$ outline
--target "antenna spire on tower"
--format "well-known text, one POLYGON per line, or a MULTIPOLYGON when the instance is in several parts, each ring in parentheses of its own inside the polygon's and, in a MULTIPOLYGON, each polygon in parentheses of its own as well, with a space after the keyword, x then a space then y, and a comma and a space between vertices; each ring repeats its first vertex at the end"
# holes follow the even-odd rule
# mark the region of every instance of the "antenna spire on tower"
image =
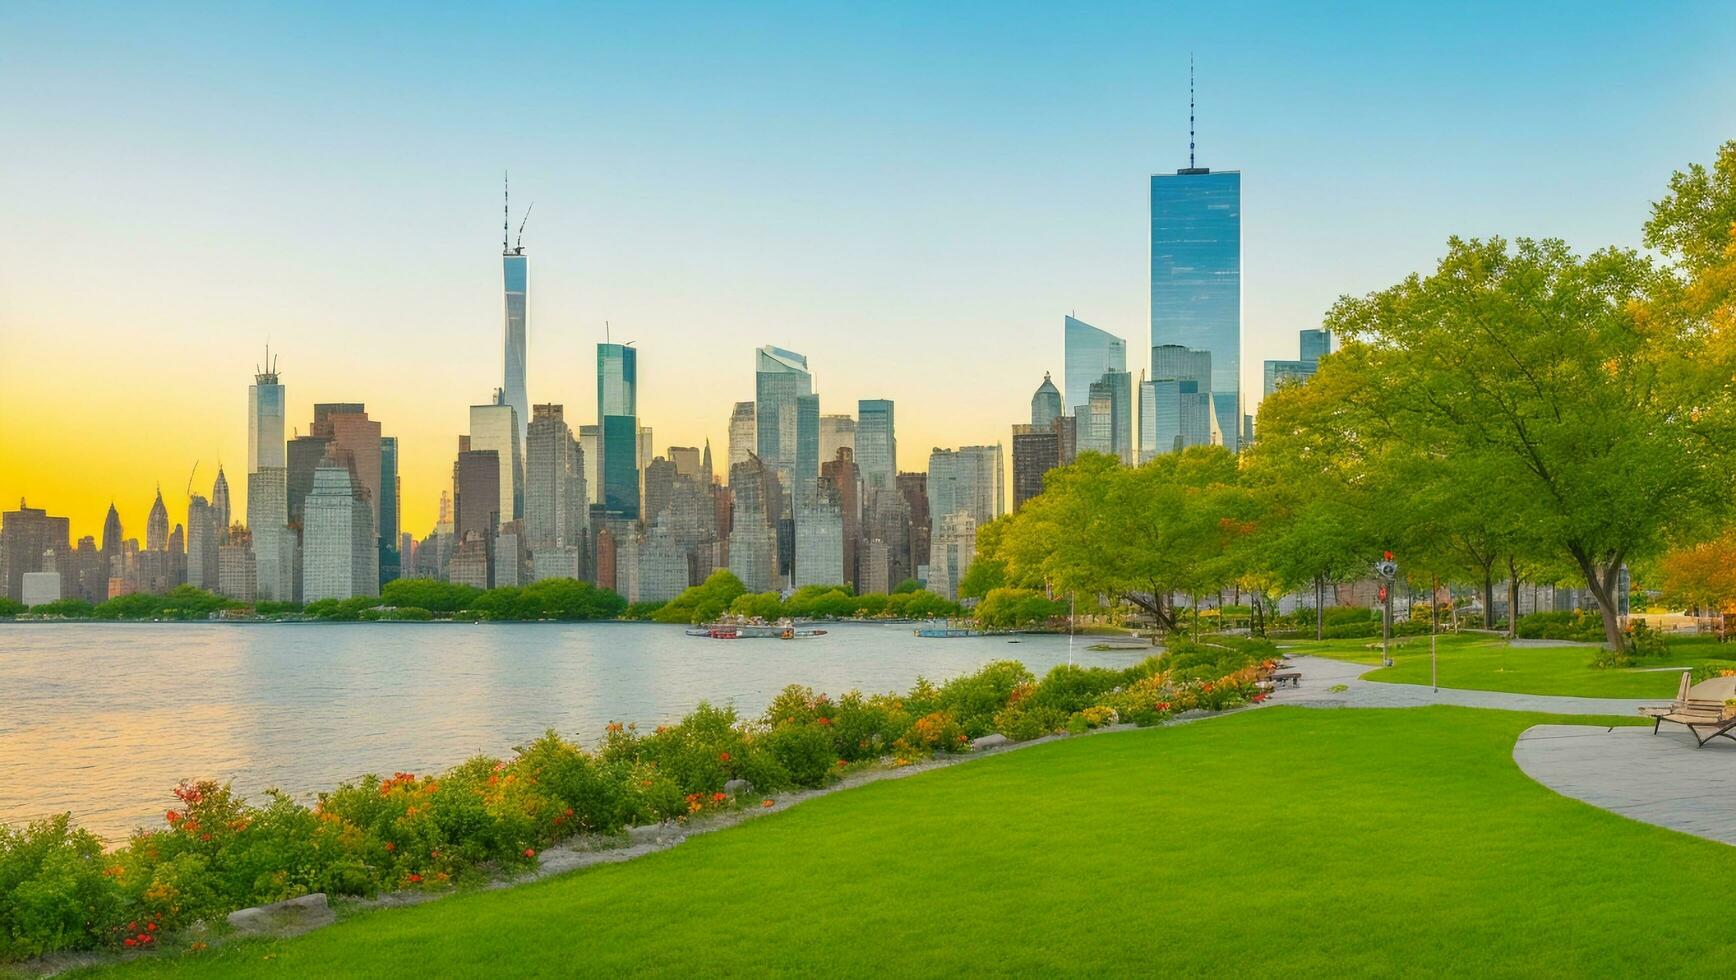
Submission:
POLYGON ((510 242, 510 230, 509 211, 510 195, 509 172, 503 170, 503 238, 502 245, 504 254, 509 250, 510 242))
POLYGON ((1190 97, 1189 116, 1189 169, 1195 169, 1195 107, 1194 58, 1190 51, 1189 76, 1189 93, 1190 97))

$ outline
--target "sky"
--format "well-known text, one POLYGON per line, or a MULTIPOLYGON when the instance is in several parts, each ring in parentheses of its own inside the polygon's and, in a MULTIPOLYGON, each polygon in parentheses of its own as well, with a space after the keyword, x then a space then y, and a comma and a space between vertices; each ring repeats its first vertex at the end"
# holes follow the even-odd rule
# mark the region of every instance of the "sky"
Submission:
POLYGON ((532 402, 564 402, 571 423, 594 421, 596 345, 606 330, 640 348, 640 412, 658 447, 711 443, 722 457, 732 402, 753 398, 753 349, 769 343, 808 354, 824 413, 853 413, 858 398, 894 398, 901 469, 924 469, 930 447, 1006 442, 1046 371, 1061 375, 1061 319, 1068 312, 1128 339, 1133 366, 1149 347, 1147 177, 1186 165, 1188 57, 1197 62, 1199 165, 1243 172, 1244 387, 1258 393, 1262 359, 1296 357, 1296 331, 1317 325, 1337 297, 1382 288, 1434 263, 1449 235, 1561 237, 1577 247, 1639 246, 1640 226, 1671 175, 1736 136, 1736 14, 1722 3, 1337 5, 1305 12, 1282 4, 738 4, 288 5, 0 3, 0 497, 72 517, 74 535, 97 534, 111 499, 136 535, 159 483, 176 521, 184 521, 188 480, 206 494, 220 462, 240 498, 246 483, 246 389, 269 341, 287 389, 290 425, 306 431, 314 401, 361 401, 401 445, 404 528, 429 531, 468 412, 501 383, 501 172, 511 170, 515 217, 530 201, 529 391, 532 402))

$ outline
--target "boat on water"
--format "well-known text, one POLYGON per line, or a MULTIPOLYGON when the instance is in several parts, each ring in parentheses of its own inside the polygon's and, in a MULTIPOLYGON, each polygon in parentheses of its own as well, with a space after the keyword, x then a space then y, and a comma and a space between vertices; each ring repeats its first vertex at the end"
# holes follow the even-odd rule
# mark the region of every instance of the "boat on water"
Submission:
POLYGON ((820 628, 798 626, 788 621, 771 624, 760 622, 729 622, 725 621, 685 630, 687 636, 724 640, 747 639, 779 639, 788 640, 813 638, 826 635, 828 631, 820 628))
POLYGON ((914 633, 917 637, 928 638, 954 638, 975 637, 987 635, 981 630, 963 627, 943 627, 932 626, 915 629, 914 633))

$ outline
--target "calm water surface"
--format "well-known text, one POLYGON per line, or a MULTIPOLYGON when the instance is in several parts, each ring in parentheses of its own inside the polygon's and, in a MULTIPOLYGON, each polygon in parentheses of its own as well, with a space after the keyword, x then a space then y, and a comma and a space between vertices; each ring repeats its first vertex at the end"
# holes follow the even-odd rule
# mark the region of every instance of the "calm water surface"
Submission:
MULTIPOLYGON (((757 715, 782 686, 798 682, 828 692, 906 690, 918 675, 941 681, 1001 658, 1019 659, 1038 675, 1069 657, 1066 637, 919 639, 909 626, 842 624, 816 639, 716 641, 685 637, 678 626, 599 624, 0 624, 0 823, 16 824, 62 811, 105 839, 118 840, 136 825, 157 825, 178 780, 205 777, 231 781, 247 796, 275 786, 302 799, 366 772, 437 771, 478 752, 499 755, 550 728, 590 742, 612 719, 651 725, 678 718, 701 700, 732 704, 745 716, 757 715)), ((1139 652, 1092 652, 1076 639, 1074 660, 1086 665, 1121 666, 1139 660, 1139 652)))

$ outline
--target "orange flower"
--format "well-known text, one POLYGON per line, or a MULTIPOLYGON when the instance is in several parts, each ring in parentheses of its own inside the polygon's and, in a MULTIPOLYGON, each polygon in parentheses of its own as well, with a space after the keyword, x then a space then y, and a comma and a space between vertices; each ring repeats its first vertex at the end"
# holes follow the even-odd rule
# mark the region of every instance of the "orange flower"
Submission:
POLYGON ((775 806, 775 800, 771 798, 764 798, 761 804, 762 808, 769 808, 775 806))
POLYGON ((395 851, 395 843, 387 841, 384 846, 385 850, 390 853, 395 851))
POLYGON ((846 760, 841 758, 837 760, 836 765, 839 768, 846 768, 848 764, 846 760))
POLYGON ((731 761, 731 756, 729 752, 725 751, 720 754, 720 761, 725 762, 731 761))
POLYGON ((533 858, 537 855, 533 848, 526 848, 523 852, 524 857, 529 858, 533 858))
POLYGON ((422 875, 415 873, 411 873, 407 875, 407 881, 413 884, 420 883, 422 880, 422 875))
POLYGON ((712 798, 714 802, 722 802, 727 799, 727 795, 722 792, 717 792, 713 794, 712 798))

